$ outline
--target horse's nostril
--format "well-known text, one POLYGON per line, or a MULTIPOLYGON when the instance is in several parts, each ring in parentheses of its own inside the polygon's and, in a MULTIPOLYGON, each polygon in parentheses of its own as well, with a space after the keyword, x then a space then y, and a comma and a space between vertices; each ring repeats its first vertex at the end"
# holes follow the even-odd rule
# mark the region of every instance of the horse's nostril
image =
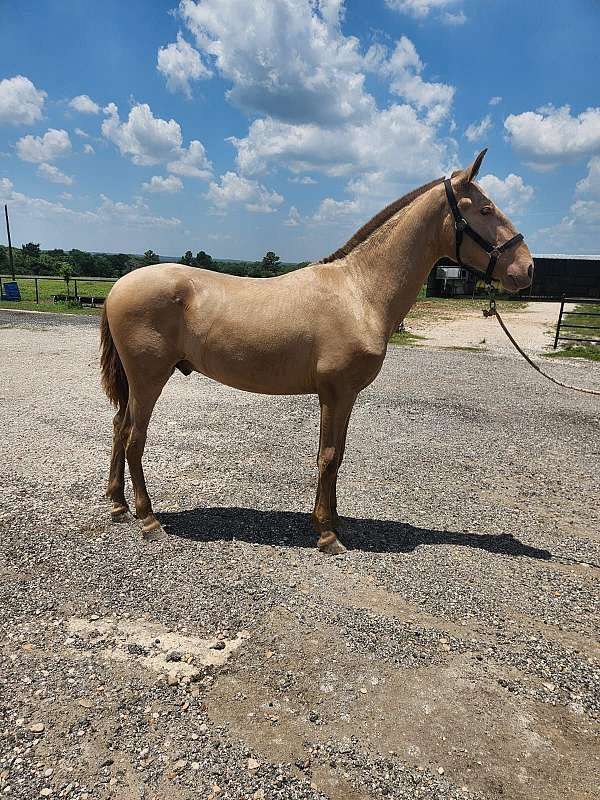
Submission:
POLYGON ((529 279, 532 279, 533 275, 533 271, 534 269, 533 264, 530 264, 527 272, 529 279))

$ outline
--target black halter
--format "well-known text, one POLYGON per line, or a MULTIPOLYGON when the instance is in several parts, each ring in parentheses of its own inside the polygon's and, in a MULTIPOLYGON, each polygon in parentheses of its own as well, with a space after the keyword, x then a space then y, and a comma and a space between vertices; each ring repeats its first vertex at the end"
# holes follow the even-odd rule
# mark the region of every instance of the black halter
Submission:
POLYGON ((476 232, 460 212, 450 179, 446 178, 444 182, 447 198, 454 218, 456 249, 456 260, 460 266, 474 269, 464 264, 460 257, 460 249, 465 233, 491 256, 485 273, 485 281, 490 285, 497 261, 501 254, 516 245, 524 239, 523 235, 519 233, 500 246, 493 245, 476 232))

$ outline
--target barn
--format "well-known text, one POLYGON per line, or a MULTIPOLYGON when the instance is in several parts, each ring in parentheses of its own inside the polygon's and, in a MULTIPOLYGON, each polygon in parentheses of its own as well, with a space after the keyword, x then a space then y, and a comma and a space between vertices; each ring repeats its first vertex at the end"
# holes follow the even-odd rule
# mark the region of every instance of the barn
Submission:
MULTIPOLYGON (((520 296, 532 299, 559 300, 564 296, 587 298, 600 298, 600 255, 534 254, 534 278, 531 286, 521 292, 520 296)), ((479 276, 464 268, 459 267, 452 260, 445 258, 438 261, 428 276, 426 293, 428 297, 472 296, 476 290, 483 287, 479 276)))
POLYGON ((600 298, 600 255, 579 255, 552 254, 548 255, 534 255, 534 278, 531 286, 520 294, 533 298, 560 300, 564 296, 583 298, 600 298))

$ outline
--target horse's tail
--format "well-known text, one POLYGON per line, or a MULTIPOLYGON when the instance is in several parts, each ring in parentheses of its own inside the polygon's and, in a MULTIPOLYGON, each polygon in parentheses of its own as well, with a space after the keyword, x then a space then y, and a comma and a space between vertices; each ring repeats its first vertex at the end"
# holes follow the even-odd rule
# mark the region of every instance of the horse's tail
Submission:
POLYGON ((129 388, 127 376, 112 337, 107 316, 105 304, 102 311, 101 326, 101 380, 102 386, 111 403, 116 407, 123 408, 127 405, 129 394, 129 388))

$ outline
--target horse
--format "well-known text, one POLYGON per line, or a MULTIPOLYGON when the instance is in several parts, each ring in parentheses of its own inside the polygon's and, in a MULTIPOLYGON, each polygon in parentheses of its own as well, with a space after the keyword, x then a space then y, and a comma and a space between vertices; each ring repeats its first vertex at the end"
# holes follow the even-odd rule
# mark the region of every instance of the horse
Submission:
POLYGON ((390 338, 415 301, 431 267, 444 255, 485 273, 513 293, 530 285, 533 272, 532 256, 521 235, 474 181, 487 150, 483 150, 470 166, 420 187, 384 208, 332 255, 297 271, 269 278, 239 277, 172 263, 148 266, 130 272, 116 282, 105 301, 101 323, 101 371, 103 388, 118 412, 114 415, 112 452, 106 496, 112 500, 112 520, 130 518, 124 491, 124 472, 127 459, 134 493, 136 517, 142 521, 142 537, 151 541, 166 535, 153 511, 141 464, 149 421, 159 395, 176 368, 186 375, 194 371, 238 390, 274 395, 317 394, 320 408, 317 493, 312 516, 319 551, 333 555, 346 551, 338 536, 340 521, 337 510, 336 483, 343 458, 350 415, 359 392, 372 383, 381 370, 390 338))

